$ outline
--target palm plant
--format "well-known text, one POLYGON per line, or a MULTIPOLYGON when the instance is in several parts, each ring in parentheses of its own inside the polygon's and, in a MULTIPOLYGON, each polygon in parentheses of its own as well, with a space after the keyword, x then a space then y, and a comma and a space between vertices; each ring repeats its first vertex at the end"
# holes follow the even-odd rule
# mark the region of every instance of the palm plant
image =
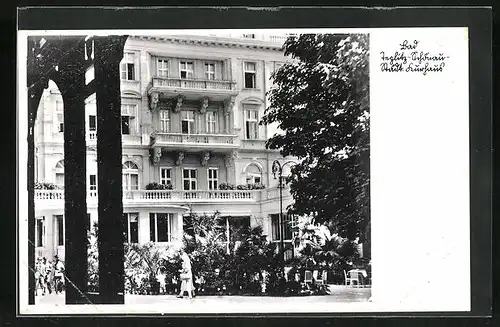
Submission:
POLYGON ((143 277, 143 279, 147 280, 150 292, 154 293, 158 293, 159 289, 159 284, 157 280, 157 276, 162 270, 165 250, 159 248, 152 242, 144 244, 136 244, 134 243, 126 245, 125 258, 125 275, 127 276, 129 284, 137 284, 137 277, 143 277))

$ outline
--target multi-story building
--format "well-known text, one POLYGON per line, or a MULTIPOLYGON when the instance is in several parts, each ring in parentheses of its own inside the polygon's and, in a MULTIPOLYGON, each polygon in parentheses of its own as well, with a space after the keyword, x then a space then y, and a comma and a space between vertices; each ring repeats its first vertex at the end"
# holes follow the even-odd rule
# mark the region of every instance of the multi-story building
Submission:
MULTIPOLYGON (((288 60, 281 49, 285 37, 248 34, 217 36, 130 36, 126 42, 120 74, 121 80, 121 112, 123 159, 123 203, 128 241, 142 243, 153 241, 163 244, 177 244, 183 231, 183 215, 190 210, 196 213, 212 213, 217 210, 225 218, 227 226, 261 226, 270 240, 280 240, 279 225, 280 207, 278 181, 272 174, 273 160, 290 160, 280 156, 279 152, 265 149, 265 141, 277 131, 276 126, 266 126, 258 124, 268 104, 266 93, 271 87, 271 74, 288 60), (223 184, 240 185, 264 185, 264 189, 242 189, 228 190, 223 184), (149 189, 148 184, 155 182, 172 189, 149 189)), ((63 102, 55 84, 51 83, 43 95, 35 127, 35 178, 37 182, 59 184, 59 189, 35 189, 36 229, 36 255, 51 258, 57 254, 64 259, 64 120, 63 102)), ((99 127, 97 123, 95 98, 91 96, 86 101, 87 177, 87 201, 89 225, 97 220, 97 188, 96 131, 99 127)), ((286 187, 283 192, 283 209, 293 200, 286 187)), ((284 239, 291 240, 291 231, 287 226, 284 239)), ((91 68, 87 75, 89 81, 94 76, 91 68)))

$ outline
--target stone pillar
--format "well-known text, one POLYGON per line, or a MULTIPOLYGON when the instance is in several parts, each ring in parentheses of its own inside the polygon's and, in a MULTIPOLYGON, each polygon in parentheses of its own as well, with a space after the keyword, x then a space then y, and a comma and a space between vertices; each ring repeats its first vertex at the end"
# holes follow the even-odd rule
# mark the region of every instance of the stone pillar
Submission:
POLYGON ((122 217, 123 213, 122 192, 122 148, 121 123, 121 104, 119 64, 123 56, 123 49, 127 36, 107 36, 105 37, 95 37, 95 59, 94 63, 95 71, 97 111, 97 147, 98 169, 98 199, 99 233, 98 241, 99 257, 99 290, 101 303, 118 304, 124 304, 124 244, 123 234, 125 226, 122 217))
POLYGON ((27 138, 28 146, 28 174, 27 178, 28 196, 28 250, 29 275, 28 279, 29 291, 28 302, 30 305, 35 304, 35 290, 36 284, 34 272, 35 258, 35 212, 34 193, 35 174, 34 159, 35 155, 34 138, 34 127, 36 118, 36 114, 43 91, 43 86, 33 87, 28 90, 28 134, 27 138))
POLYGON ((86 175, 86 150, 85 127, 85 100, 84 96, 85 86, 84 49, 82 41, 81 49, 75 50, 64 64, 59 65, 59 71, 57 83, 63 99, 64 107, 64 184, 65 208, 64 212, 65 240, 66 304, 72 304, 85 303, 83 299, 87 288, 87 207, 86 198, 87 194, 86 175))

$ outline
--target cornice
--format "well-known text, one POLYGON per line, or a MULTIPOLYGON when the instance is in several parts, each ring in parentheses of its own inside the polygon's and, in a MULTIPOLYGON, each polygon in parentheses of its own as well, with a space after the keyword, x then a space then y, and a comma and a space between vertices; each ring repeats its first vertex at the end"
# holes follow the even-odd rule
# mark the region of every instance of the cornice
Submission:
POLYGON ((273 42, 248 39, 250 40, 218 37, 198 36, 177 36, 173 35, 169 36, 150 36, 132 35, 128 38, 140 40, 160 42, 167 42, 177 44, 194 45, 198 45, 210 47, 244 48, 249 49, 282 52, 281 45, 273 42))

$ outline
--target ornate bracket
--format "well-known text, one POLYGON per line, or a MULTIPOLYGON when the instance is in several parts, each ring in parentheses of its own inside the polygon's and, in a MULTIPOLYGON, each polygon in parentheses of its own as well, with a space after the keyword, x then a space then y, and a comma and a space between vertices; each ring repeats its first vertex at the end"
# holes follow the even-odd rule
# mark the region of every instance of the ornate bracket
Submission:
POLYGON ((180 151, 179 153, 178 151, 177 161, 176 159, 176 164, 177 166, 181 165, 184 159, 184 152, 180 151))
POLYGON ((204 97, 202 101, 201 100, 200 114, 202 114, 206 113, 208 106, 209 101, 208 97, 204 97))
POLYGON ((162 154, 161 147, 153 147, 151 150, 151 159, 154 165, 158 164, 160 161, 162 154))
POLYGON ((150 94, 150 109, 152 110, 156 110, 158 107, 159 98, 159 94, 158 92, 154 92, 150 94))
POLYGON ((206 166, 207 165, 210 158, 210 152, 207 151, 202 154, 201 163, 202 166, 206 166))
POLYGON ((175 107, 174 108, 174 112, 176 112, 176 113, 180 111, 181 110, 184 98, 184 96, 180 95, 178 95, 177 98, 177 102, 175 107))
POLYGON ((238 154, 236 150, 233 150, 232 152, 226 155, 225 162, 226 167, 233 167, 234 165, 234 160, 237 158, 238 154))
POLYGON ((233 111, 233 107, 235 102, 235 96, 231 96, 228 100, 225 101, 224 106, 224 115, 228 115, 233 111))

